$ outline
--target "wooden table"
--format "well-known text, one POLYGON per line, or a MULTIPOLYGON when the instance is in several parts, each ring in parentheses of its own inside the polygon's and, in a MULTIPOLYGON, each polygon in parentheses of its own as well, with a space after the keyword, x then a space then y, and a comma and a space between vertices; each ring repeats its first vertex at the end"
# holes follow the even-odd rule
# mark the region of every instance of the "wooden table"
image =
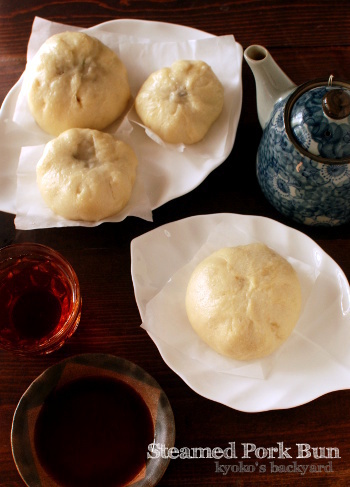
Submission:
MULTIPOLYGON (((227 447, 229 442, 252 443, 259 447, 274 447, 279 442, 295 448, 295 443, 307 443, 314 447, 337 447, 342 458, 333 459, 331 471, 303 474, 296 472, 272 472, 269 461, 258 461, 267 467, 265 472, 220 472, 213 459, 172 460, 160 484, 164 486, 240 486, 261 485, 350 486, 350 392, 346 390, 330 393, 299 407, 251 414, 240 412, 200 396, 188 387, 163 361, 157 349, 140 325, 140 318, 134 295, 130 272, 130 243, 132 239, 165 223, 199 214, 226 212, 267 216, 300 230, 313 239, 338 263, 349 279, 350 275, 350 225, 337 228, 315 228, 300 226, 286 219, 270 206, 261 193, 255 177, 255 157, 261 133, 256 111, 254 78, 245 62, 243 68, 243 107, 235 145, 228 159, 195 190, 166 204, 154 211, 152 223, 131 217, 119 224, 103 224, 94 228, 68 228, 22 231, 14 229, 14 215, 0 213, 0 245, 28 241, 46 244, 58 250, 71 262, 79 277, 83 298, 83 314, 78 330, 62 349, 46 357, 18 358, 6 352, 0 352, 0 486, 5 487, 20 487, 23 483, 17 472, 11 455, 10 434, 12 417, 18 400, 32 381, 49 366, 67 357, 84 352, 104 352, 127 358, 147 370, 162 386, 172 405, 176 422, 176 447, 227 447)), ((19 0, 11 2, 1 0, 0 5, 0 96, 2 100, 24 70, 27 45, 34 17, 38 16, 54 21, 85 27, 113 19, 132 18, 176 23, 200 29, 216 35, 233 34, 243 48, 255 43, 266 46, 280 65, 296 84, 332 74, 341 79, 350 79, 350 4, 349 0, 293 2, 287 1, 168 1, 67 1, 60 0, 53 2, 19 0)), ((323 465, 329 462, 324 459, 310 459, 309 464, 323 465)), ((256 459, 242 460, 242 468, 255 464, 256 459)), ((278 462, 287 468, 291 460, 283 459, 278 462)), ((239 459, 225 462, 240 464, 239 459)))

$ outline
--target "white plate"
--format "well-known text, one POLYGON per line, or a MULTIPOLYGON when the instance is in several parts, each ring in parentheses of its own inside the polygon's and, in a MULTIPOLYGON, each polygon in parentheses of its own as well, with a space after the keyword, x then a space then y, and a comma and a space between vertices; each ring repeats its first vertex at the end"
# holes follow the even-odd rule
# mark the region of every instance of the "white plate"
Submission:
MULTIPOLYGON (((171 64, 178 56, 204 60, 211 65, 225 86, 225 103, 223 112, 203 141, 188 147, 182 152, 174 146, 162 146, 153 141, 140 126, 132 122, 132 132, 123 126, 117 133, 134 147, 139 159, 139 173, 144 189, 132 199, 132 207, 106 221, 120 221, 129 215, 149 219, 149 212, 169 201, 193 190, 217 167, 227 158, 233 147, 240 115, 242 99, 241 69, 242 65, 242 46, 231 36, 218 37, 192 28, 166 23, 124 19, 106 22, 85 30, 108 44, 118 53, 128 70, 132 94, 134 97, 146 76, 158 67, 171 64), (144 204, 145 196, 149 201, 148 206, 144 204)), ((52 214, 48 215, 35 184, 35 165, 43 150, 43 145, 51 138, 36 126, 27 107, 25 94, 21 92, 23 81, 23 75, 5 98, 0 113, 0 145, 3 157, 0 162, 0 210, 19 215, 17 228, 24 229, 71 225, 88 225, 87 223, 63 221, 52 214), (33 146, 35 150, 31 150, 20 157, 22 147, 33 146), (20 174, 22 179, 17 179, 17 168, 21 157, 20 174)), ((35 18, 32 35, 29 43, 28 56, 29 60, 47 36, 68 29, 79 29, 35 18)))
MULTIPOLYGON (((350 291, 347 279, 340 267, 312 240, 302 233, 272 220, 263 217, 228 214, 213 214, 196 216, 164 225, 133 240, 131 244, 132 276, 136 300, 144 327, 158 348, 165 362, 195 391, 205 397, 241 411, 254 412, 294 407, 310 401, 328 392, 350 388, 350 355, 348 345, 350 341, 350 291), (201 248, 205 252, 227 245, 245 244, 254 241, 263 242, 285 257, 293 261, 298 268, 314 275, 314 279, 309 281, 309 289, 304 298, 303 309, 299 322, 288 340, 267 364, 266 375, 259 378, 248 376, 251 371, 240 371, 232 361, 232 369, 219 367, 215 360, 211 362, 209 347, 202 343, 201 350, 206 359, 196 358, 185 349, 174 345, 171 327, 180 326, 190 326, 189 322, 181 323, 187 319, 184 309, 184 292, 174 284, 185 267, 191 271, 201 248), (162 312, 152 317, 149 310, 156 301, 161 301, 162 312), (166 288, 177 291, 172 294, 163 294, 166 288)), ((193 332, 192 341, 199 340, 193 332)), ((182 284, 185 290, 187 281, 183 280, 182 284)))

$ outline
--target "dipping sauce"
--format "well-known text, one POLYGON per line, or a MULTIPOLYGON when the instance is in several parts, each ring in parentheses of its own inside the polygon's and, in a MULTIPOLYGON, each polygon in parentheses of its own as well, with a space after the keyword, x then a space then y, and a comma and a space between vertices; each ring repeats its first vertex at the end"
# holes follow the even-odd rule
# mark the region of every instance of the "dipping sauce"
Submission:
POLYGON ((34 244, 18 244, 1 249, 0 280, 0 344, 4 348, 19 352, 32 352, 42 348, 44 354, 61 346, 66 338, 72 334, 79 322, 80 316, 80 291, 77 300, 76 292, 78 285, 76 277, 69 264, 58 253, 47 247, 34 244))
POLYGON ((130 386, 123 381, 110 377, 92 376, 77 379, 67 383, 51 392, 45 401, 37 419, 34 432, 34 442, 39 461, 48 474, 58 483, 64 487, 119 487, 131 480, 139 473, 146 463, 148 445, 154 441, 154 427, 150 412, 142 397, 130 386))

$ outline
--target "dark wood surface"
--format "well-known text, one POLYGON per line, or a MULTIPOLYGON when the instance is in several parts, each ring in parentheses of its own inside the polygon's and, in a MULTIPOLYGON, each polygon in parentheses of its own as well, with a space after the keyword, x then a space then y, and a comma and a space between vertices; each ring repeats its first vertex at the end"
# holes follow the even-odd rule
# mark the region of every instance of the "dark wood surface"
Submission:
MULTIPOLYGON (((32 381, 49 366, 68 356, 84 352, 104 352, 127 358, 145 368, 162 386, 172 405, 176 423, 176 447, 226 447, 228 442, 251 443, 267 448, 283 442, 286 447, 308 442, 313 447, 334 447, 339 448, 341 459, 333 459, 331 472, 306 473, 272 473, 268 461, 266 473, 229 472, 226 476, 218 472, 213 459, 172 460, 159 485, 163 486, 247 486, 260 485, 341 486, 350 485, 350 390, 330 393, 296 408, 251 414, 240 412, 201 397, 189 388, 162 360, 154 344, 140 327, 140 318, 134 297, 130 271, 130 243, 132 239, 165 223, 198 214, 222 212, 263 215, 297 228, 315 240, 341 267, 350 279, 350 238, 349 225, 331 229, 303 227, 285 219, 269 205, 262 195, 255 178, 255 157, 261 134, 256 112, 254 80, 248 66, 243 63, 243 107, 235 145, 229 158, 195 190, 166 204, 154 212, 152 223, 131 217, 118 224, 104 224, 95 228, 70 228, 24 231, 15 230, 13 215, 0 213, 0 245, 28 241, 46 244, 60 251, 73 265, 79 277, 83 298, 83 309, 81 323, 76 333, 62 349, 46 357, 18 358, 6 352, 0 352, 0 487, 19 487, 24 485, 16 469, 11 455, 10 434, 12 417, 18 400, 32 381)), ((323 1, 264 1, 244 0, 238 1, 132 1, 92 0, 88 1, 0 0, 0 101, 24 71, 26 50, 34 17, 38 16, 54 21, 85 27, 112 19, 131 18, 172 22, 201 29, 216 35, 233 34, 243 48, 255 43, 266 46, 283 69, 297 84, 333 73, 337 78, 350 79, 350 4, 349 0, 323 1)), ((326 464, 328 460, 316 459, 309 462, 317 465, 326 464)), ((280 464, 287 466, 292 461, 280 460, 280 464)))

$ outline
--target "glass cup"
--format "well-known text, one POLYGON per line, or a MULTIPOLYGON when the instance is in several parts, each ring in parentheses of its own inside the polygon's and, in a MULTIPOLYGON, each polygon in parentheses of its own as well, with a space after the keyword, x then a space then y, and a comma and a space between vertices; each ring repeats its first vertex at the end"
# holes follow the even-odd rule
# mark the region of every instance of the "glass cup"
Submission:
POLYGON ((47 354, 61 347, 64 343, 74 332, 79 324, 81 313, 81 297, 79 284, 77 276, 71 265, 61 254, 46 246, 34 243, 21 243, 7 246, 0 249, 0 348, 19 354, 47 354))

